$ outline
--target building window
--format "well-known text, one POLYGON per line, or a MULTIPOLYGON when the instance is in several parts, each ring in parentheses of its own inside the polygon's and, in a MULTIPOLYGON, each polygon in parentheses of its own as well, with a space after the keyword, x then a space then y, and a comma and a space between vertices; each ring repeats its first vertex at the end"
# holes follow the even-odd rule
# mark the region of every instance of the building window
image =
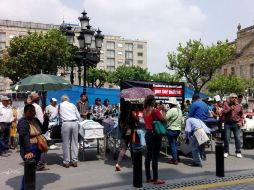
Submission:
POLYGON ((115 42, 107 42, 107 49, 112 50, 116 49, 115 48, 115 42))
POLYGON ((115 51, 113 50, 107 50, 107 58, 115 58, 115 51))
POLYGON ((110 71, 115 71, 115 66, 107 66, 107 70, 110 71))
POLYGON ((128 59, 133 59, 133 52, 126 51, 125 54, 125 58, 128 59))
POLYGON ((138 64, 143 64, 143 60, 138 60, 138 64))
POLYGON ((117 61, 118 63, 119 64, 123 64, 123 59, 122 61, 121 59, 117 61))
POLYGON ((115 59, 113 58, 107 58, 107 66, 115 66, 115 59))
POLYGON ((0 32, 0 42, 6 42, 6 33, 0 32))
POLYGON ((231 67, 231 75, 235 75, 235 68, 233 67, 231 67))
POLYGON ((138 52, 137 55, 139 56, 143 56, 143 53, 142 52, 138 52))
POLYGON ((227 75, 227 71, 226 67, 223 71, 223 73, 226 77, 227 75))
POLYGON ((119 43, 118 46, 120 48, 124 47, 123 46, 123 44, 119 43))
POLYGON ((251 64, 250 65, 250 77, 254 77, 254 63, 253 63, 251 64))
POLYGON ((138 44, 137 47, 139 49, 143 49, 143 45, 142 44, 138 44))
POLYGON ((129 65, 129 66, 133 65, 133 60, 129 59, 126 59, 125 61, 125 65, 129 65))
POLYGON ((6 45, 6 43, 4 42, 0 42, 0 50, 3 49, 5 49, 6 45))
POLYGON ((126 43, 125 46, 125 50, 128 51, 133 51, 133 44, 131 43, 126 43))
POLYGON ((240 76, 244 76, 245 74, 245 70, 243 69, 245 69, 243 65, 240 65, 240 76))

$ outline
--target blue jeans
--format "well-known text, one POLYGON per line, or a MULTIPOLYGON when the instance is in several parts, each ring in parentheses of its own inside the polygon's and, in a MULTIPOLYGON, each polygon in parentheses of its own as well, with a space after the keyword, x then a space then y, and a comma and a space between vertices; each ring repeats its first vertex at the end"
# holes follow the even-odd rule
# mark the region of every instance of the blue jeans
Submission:
POLYGON ((236 125, 238 124, 231 124, 225 123, 224 128, 225 137, 224 140, 224 151, 225 153, 229 153, 229 147, 230 135, 231 131, 233 132, 235 141, 235 153, 241 153, 240 147, 241 149, 240 134, 240 128, 236 125))
POLYGON ((198 142, 194 136, 192 138, 192 152, 193 162, 196 164, 202 165, 201 157, 202 153, 202 147, 199 146, 198 142))
POLYGON ((8 150, 9 148, 10 131, 10 123, 1 123, 1 126, 3 130, 4 131, 0 132, 0 153, 5 150, 8 150))
POLYGON ((172 159, 173 161, 177 161, 178 160, 177 157, 178 159, 177 150, 177 139, 180 133, 180 130, 172 130, 168 129, 166 134, 168 139, 169 145, 171 149, 172 159))
POLYGON ((150 163, 152 159, 152 161, 153 179, 156 180, 158 179, 158 160, 161 147, 161 143, 162 137, 150 131, 147 131, 145 135, 146 147, 147 149, 145 159, 145 169, 147 181, 151 179, 150 168, 150 163))

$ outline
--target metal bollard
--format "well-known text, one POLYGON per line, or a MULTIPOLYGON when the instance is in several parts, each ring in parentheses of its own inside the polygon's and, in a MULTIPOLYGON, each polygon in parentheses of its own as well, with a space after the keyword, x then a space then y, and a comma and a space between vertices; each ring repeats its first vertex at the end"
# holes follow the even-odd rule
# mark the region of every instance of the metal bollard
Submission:
POLYGON ((35 190, 36 182, 36 161, 33 159, 29 159, 31 160, 26 160, 24 163, 24 190, 35 190))
POLYGON ((223 142, 221 141, 217 141, 219 142, 216 142, 215 150, 216 154, 216 176, 219 177, 223 177, 225 176, 224 165, 224 149, 223 142))
POLYGON ((134 150, 133 153, 133 186, 137 188, 141 188, 142 186, 142 151, 140 150, 134 150))

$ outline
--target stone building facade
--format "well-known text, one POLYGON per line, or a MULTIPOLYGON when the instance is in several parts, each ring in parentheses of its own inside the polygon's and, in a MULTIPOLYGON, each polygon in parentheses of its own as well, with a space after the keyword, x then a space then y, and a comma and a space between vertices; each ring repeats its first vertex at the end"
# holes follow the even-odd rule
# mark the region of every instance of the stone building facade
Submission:
MULTIPOLYGON (((102 69, 113 71, 118 67, 122 65, 133 66, 139 66, 143 68, 147 68, 147 42, 143 40, 135 40, 125 39, 119 36, 105 35, 102 46, 101 53, 100 61, 97 65, 97 68, 102 69)), ((9 46, 11 39, 15 37, 15 36, 19 36, 26 35, 28 31, 35 32, 45 32, 50 29, 54 28, 58 29, 59 25, 46 24, 38 23, 17 21, 5 20, 0 20, 0 51, 9 46)), ((74 84, 78 84, 78 78, 77 67, 74 70, 74 84)), ((6 80, 0 79, 0 86, 6 86, 5 90, 9 88, 9 84, 4 85, 6 80)), ((70 71, 67 70, 63 73, 67 74, 63 77, 67 80, 71 79, 70 78, 70 71)), ((73 31, 78 31, 81 29, 77 26, 73 31)), ((75 41, 75 45, 79 44, 78 43, 77 38, 75 41)), ((78 32, 74 34, 78 37, 78 32)), ((60 73, 63 71, 59 71, 59 75, 60 73)))

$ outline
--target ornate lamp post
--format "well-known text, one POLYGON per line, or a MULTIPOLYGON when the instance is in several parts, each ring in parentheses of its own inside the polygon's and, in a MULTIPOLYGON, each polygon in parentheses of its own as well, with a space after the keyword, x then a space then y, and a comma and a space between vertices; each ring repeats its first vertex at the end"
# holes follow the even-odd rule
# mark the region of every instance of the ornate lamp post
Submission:
MULTIPOLYGON (((81 31, 79 32, 79 36, 77 37, 79 45, 78 50, 76 53, 76 58, 78 61, 78 70, 79 86, 81 82, 81 66, 83 66, 83 92, 86 93, 86 74, 87 68, 92 67, 96 67, 97 63, 99 63, 100 59, 100 51, 102 47, 102 44, 104 37, 99 29, 96 31, 90 27, 89 22, 90 20, 88 16, 87 18, 87 13, 83 10, 82 15, 79 19, 81 24, 81 31)), ((74 39, 75 35, 73 30, 71 26, 62 24, 59 29, 64 32, 67 38, 69 44, 74 45, 74 39)), ((73 67, 71 77, 72 78, 73 78, 73 67)))

